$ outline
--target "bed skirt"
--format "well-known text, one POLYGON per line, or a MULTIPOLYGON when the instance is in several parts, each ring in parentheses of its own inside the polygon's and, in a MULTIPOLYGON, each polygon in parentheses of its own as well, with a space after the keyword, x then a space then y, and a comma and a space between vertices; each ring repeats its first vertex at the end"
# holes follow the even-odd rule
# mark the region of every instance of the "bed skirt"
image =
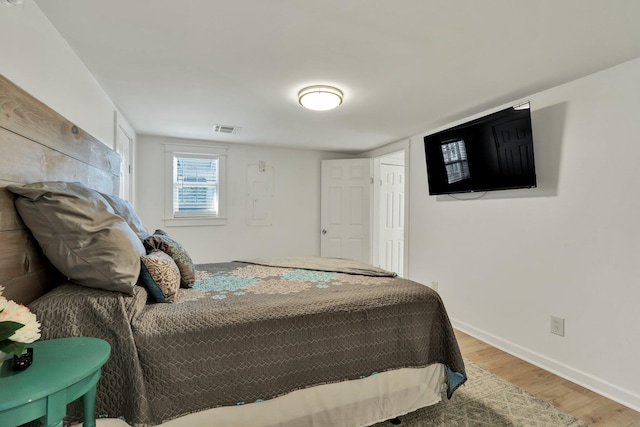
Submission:
POLYGON ((425 368, 405 368, 381 373, 361 379, 322 385, 295 391, 279 397, 261 402, 242 405, 215 408, 191 414, 163 423, 162 427, 235 427, 240 426, 265 427, 354 427, 367 426, 415 411, 420 408, 432 405, 441 401, 446 379, 446 370, 444 365, 437 363, 425 368))

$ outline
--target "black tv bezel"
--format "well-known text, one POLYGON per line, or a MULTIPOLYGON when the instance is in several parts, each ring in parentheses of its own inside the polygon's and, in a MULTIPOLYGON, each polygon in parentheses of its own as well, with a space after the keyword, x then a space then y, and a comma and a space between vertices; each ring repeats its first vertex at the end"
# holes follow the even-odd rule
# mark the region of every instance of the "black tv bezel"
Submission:
MULTIPOLYGON (((427 135, 423 137, 425 156, 425 161, 428 185, 428 192, 430 196, 476 193, 523 189, 531 189, 537 187, 537 179, 534 149, 533 126, 531 120, 530 102, 525 102, 490 113, 484 115, 427 135), (432 185, 433 176, 429 171, 430 163, 434 165, 435 161, 429 159, 429 152, 428 145, 436 143, 432 140, 439 137, 438 149, 443 141, 455 139, 453 134, 460 131, 480 124, 489 121, 493 116, 497 119, 513 116, 513 111, 524 111, 516 114, 527 114, 528 124, 528 128, 530 132, 533 166, 533 174, 528 176, 532 178, 525 183, 517 183, 513 184, 510 182, 503 185, 477 186, 469 186, 454 188, 433 188, 437 186, 432 185), (523 108, 526 104, 527 108, 523 108)), ((437 163, 439 167, 442 163, 441 151, 437 163)))

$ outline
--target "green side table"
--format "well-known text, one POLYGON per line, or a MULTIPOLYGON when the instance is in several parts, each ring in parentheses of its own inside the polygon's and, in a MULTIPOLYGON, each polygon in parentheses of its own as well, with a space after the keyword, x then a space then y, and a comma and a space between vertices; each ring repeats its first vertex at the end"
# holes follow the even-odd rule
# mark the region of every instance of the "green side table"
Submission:
POLYGON ((110 345, 104 340, 86 337, 73 337, 34 342, 26 346, 33 348, 33 364, 24 371, 12 371, 10 358, 0 366, 0 424, 4 427, 14 427, 39 418, 46 427, 62 427, 67 404, 81 397, 83 401, 84 427, 96 427, 95 413, 96 385, 101 373, 101 368, 110 356, 110 345))

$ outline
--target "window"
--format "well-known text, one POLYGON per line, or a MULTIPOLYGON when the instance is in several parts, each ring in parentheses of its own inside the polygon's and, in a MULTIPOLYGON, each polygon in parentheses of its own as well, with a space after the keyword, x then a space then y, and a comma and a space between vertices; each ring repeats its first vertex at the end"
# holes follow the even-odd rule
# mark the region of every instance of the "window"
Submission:
POLYGON ((224 225, 226 219, 224 214, 225 174, 226 148, 199 146, 165 145, 167 182, 166 189, 165 224, 170 225, 186 226, 197 225, 224 225))
POLYGON ((173 176, 173 210, 174 216, 192 216, 199 215, 218 216, 218 197, 218 170, 219 158, 215 156, 194 157, 189 155, 176 154, 173 158, 173 176))
POLYGON ((470 173, 468 163, 466 149, 464 140, 460 139, 453 141, 447 141, 441 144, 441 148, 444 160, 448 183, 449 184, 461 181, 470 177, 470 173))

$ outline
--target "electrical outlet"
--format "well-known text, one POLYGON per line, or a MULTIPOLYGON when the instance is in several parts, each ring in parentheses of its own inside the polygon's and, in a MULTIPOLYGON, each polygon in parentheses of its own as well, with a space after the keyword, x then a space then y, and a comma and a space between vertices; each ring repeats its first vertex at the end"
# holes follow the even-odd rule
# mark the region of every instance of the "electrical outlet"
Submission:
POLYGON ((564 332, 565 326, 565 319, 563 318, 558 317, 554 316, 551 316, 550 331, 551 333, 564 337, 565 331, 564 332))
POLYGON ((431 288, 436 291, 438 291, 439 283, 436 281, 431 281, 431 288))

